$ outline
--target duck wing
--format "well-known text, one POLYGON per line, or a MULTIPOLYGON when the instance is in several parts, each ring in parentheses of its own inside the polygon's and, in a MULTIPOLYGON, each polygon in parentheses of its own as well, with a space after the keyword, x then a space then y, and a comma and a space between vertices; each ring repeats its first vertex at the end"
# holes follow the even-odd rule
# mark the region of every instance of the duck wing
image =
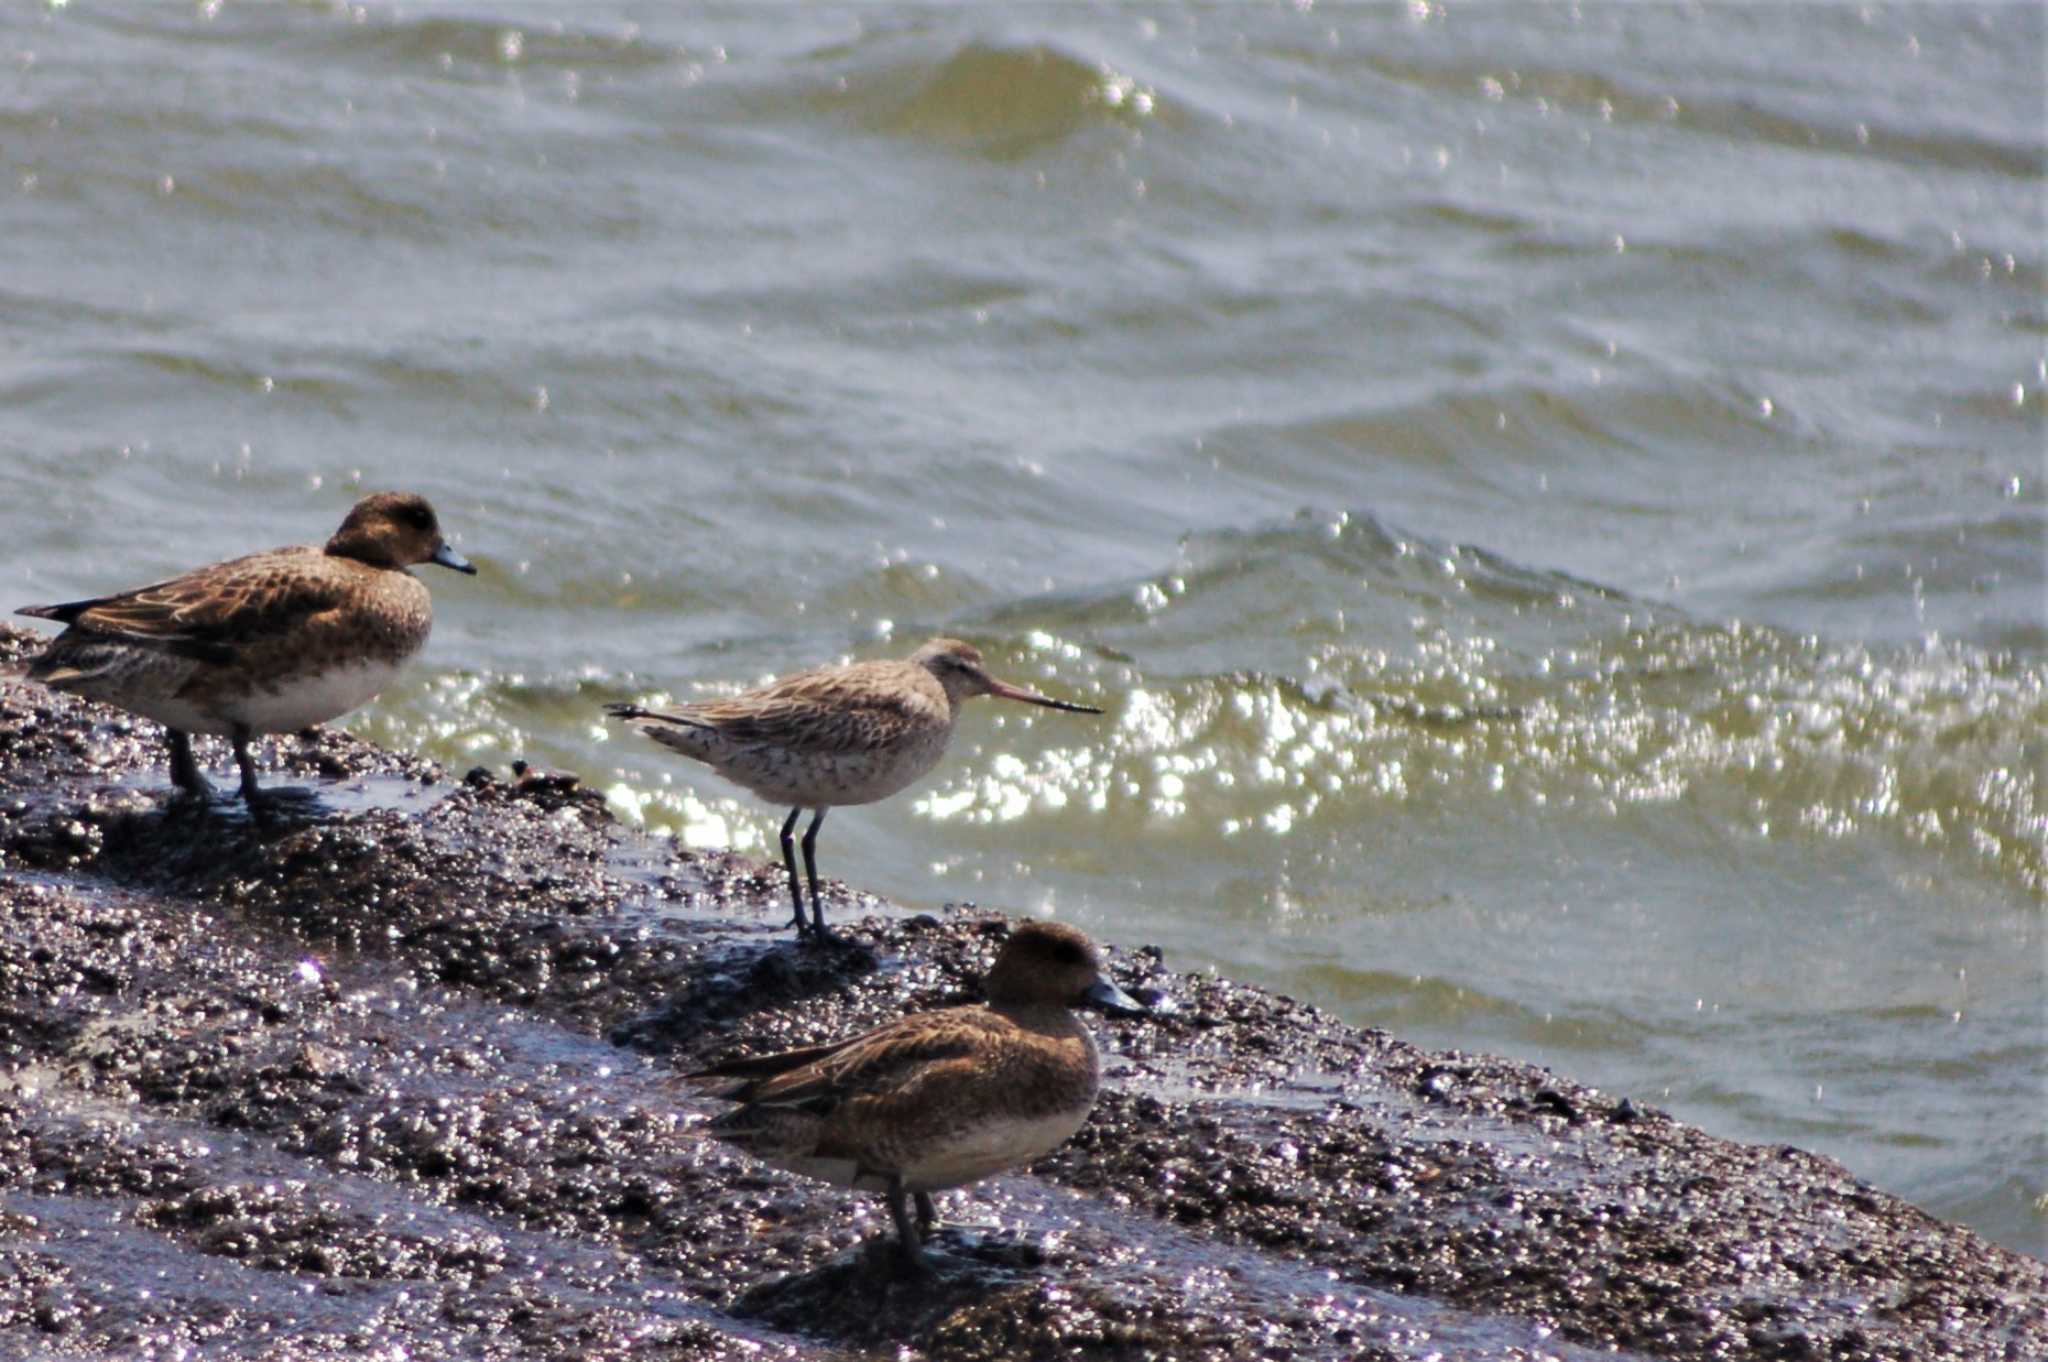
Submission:
POLYGON ((309 617, 334 608, 343 600, 343 584, 324 574, 305 572, 299 556, 321 552, 307 546, 263 552, 219 563, 130 591, 60 604, 22 607, 17 614, 59 621, 85 633, 214 664, 232 662, 240 642, 287 631, 309 617))
POLYGON ((933 1068, 966 1057, 988 1041, 985 1033, 1008 1024, 982 1008, 962 1008, 907 1017, 841 1042, 726 1063, 688 1075, 708 1091, 750 1107, 798 1108, 814 1116, 827 1116, 847 1100, 887 1092, 906 1085, 933 1068))

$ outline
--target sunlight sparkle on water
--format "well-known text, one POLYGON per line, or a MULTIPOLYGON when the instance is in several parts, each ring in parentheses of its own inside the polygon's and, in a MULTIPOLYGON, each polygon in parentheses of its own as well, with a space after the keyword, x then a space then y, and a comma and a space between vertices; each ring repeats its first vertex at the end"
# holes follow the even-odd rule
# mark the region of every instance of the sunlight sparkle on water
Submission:
POLYGON ((1105 68, 1102 73, 1102 80, 1092 93, 1102 104, 1114 109, 1126 109, 1140 116, 1150 115, 1155 107, 1156 93, 1152 88, 1141 85, 1134 79, 1105 68))
POLYGON ((627 822, 648 828, 651 832, 673 836, 691 850, 759 850, 767 845, 755 822, 744 815, 735 802, 707 802, 687 788, 643 790, 622 779, 605 789, 607 807, 627 822))
MULTIPOLYGON (((1353 824, 1380 805, 1459 806, 1478 796, 1545 810, 1596 808, 1610 815, 1688 800, 1732 833, 1838 841, 1876 833, 2002 869, 2034 888, 2048 882, 2048 817, 2040 808, 2041 780, 2020 739, 2048 695, 2041 668, 1935 645, 1901 656, 1732 625, 1629 628, 1520 656, 1494 638, 1427 629, 1406 654, 1332 646, 1311 659, 1312 684, 1253 676, 1137 680, 1083 745, 1032 750, 1053 732, 1033 724, 994 724, 1001 738, 984 749, 961 746, 911 800, 921 821, 985 826, 1089 816, 1173 825, 1194 817, 1216 833, 1301 838, 1310 822, 1353 824)), ((510 672, 426 675, 350 720, 351 730, 389 745, 424 750, 457 767, 481 757, 560 760, 529 736, 556 730, 567 713, 586 724, 585 677, 533 680, 510 672)), ((679 836, 687 847, 771 848, 774 822, 748 799, 696 796, 686 782, 631 769, 615 770, 606 799, 625 818, 679 836)), ((1035 651, 1063 653, 1072 646, 1051 635, 1032 639, 1035 651)))
POLYGON ((1055 814, 1079 796, 1096 809, 1106 805, 1110 763, 1084 749, 1051 749, 1027 760, 1010 752, 997 753, 984 772, 958 775, 939 789, 916 798, 912 811, 934 821, 960 820, 982 825, 1018 820, 1035 811, 1055 814))

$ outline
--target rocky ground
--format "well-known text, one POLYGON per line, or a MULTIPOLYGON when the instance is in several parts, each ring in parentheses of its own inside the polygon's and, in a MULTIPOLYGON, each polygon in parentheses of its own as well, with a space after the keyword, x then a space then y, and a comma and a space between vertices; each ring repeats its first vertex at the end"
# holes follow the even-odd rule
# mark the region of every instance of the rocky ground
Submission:
MULTIPOLYGON (((519 770, 452 775, 332 733, 268 743, 269 779, 316 787, 325 806, 258 823, 227 801, 204 813, 171 805, 155 726, 0 679, 0 1354, 8 1357, 407 1358, 1543 1358, 2048 1358, 2048 1267, 1939 1222, 1800 1149, 1737 1145, 1541 1069, 1487 1056, 1430 1052, 1229 980, 1173 974, 1155 949, 1115 949, 1118 982, 1171 997, 1175 1012, 1096 1022, 1108 1073, 1096 1115, 1069 1146, 1032 1168, 946 1197, 936 1277, 899 1276, 879 1203, 768 1170, 696 1133, 710 1105, 672 1077, 718 1055, 829 1038, 910 1009, 968 1001, 1007 924, 987 910, 910 917, 835 885, 828 907, 848 941, 824 950, 791 941, 779 869, 679 849, 623 827, 575 780, 519 770)), ((0 629, 0 659, 22 653, 28 636, 0 629)), ((229 786, 224 747, 201 745, 229 786)))

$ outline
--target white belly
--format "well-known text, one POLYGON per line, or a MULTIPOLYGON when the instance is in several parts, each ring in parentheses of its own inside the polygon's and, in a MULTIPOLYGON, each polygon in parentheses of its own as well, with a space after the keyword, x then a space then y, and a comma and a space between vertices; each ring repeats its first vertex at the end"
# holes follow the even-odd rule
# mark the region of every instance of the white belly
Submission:
POLYGON ((254 732, 294 732, 341 716, 372 700, 397 677, 403 665, 388 663, 361 663, 296 677, 275 686, 257 686, 245 692, 214 700, 202 710, 192 705, 175 705, 195 721, 189 724, 177 722, 165 712, 150 714, 164 723, 196 732, 227 735, 237 723, 254 732))
MULTIPOLYGON (((979 1121, 929 1149, 923 1150, 900 1171, 905 1189, 913 1191, 940 1191, 962 1186, 1004 1170, 1032 1163, 1065 1143, 1085 1121, 1088 1109, 1084 1108, 1041 1118, 979 1121)), ((864 1181, 856 1184, 870 1190, 883 1190, 864 1181)))

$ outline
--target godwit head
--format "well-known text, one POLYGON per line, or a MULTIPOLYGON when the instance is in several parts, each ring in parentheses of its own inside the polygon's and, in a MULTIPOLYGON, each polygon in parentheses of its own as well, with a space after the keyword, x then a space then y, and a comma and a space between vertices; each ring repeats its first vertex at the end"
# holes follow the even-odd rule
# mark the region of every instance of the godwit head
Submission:
POLYGON ((1099 708, 1057 699, 995 678, 986 669, 982 653, 972 645, 958 639, 936 638, 926 642, 908 661, 926 668, 945 690, 949 701, 956 706, 963 700, 982 695, 990 695, 1063 711, 1085 713, 1102 713, 1099 708))

